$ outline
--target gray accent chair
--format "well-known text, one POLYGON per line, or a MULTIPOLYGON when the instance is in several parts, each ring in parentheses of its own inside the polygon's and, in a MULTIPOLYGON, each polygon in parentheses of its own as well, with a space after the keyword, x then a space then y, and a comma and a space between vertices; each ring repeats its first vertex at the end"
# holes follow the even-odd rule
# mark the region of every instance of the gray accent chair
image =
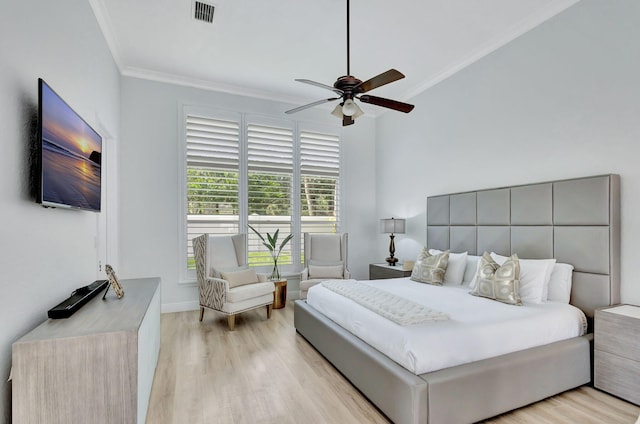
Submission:
POLYGON ((306 299, 309 288, 316 284, 328 279, 349 279, 350 275, 347 266, 348 233, 334 234, 322 234, 304 233, 304 268, 301 273, 300 286, 300 299, 306 299))
POLYGON ((235 324, 235 316, 242 312, 265 306, 267 311, 267 319, 271 318, 275 287, 273 281, 268 281, 266 275, 257 274, 258 282, 235 286, 221 277, 221 273, 248 270, 246 244, 246 234, 239 234, 228 236, 221 236, 205 234, 193 239, 193 243, 199 294, 200 311, 199 320, 203 320, 204 309, 208 308, 227 315, 229 330, 234 330, 235 324))

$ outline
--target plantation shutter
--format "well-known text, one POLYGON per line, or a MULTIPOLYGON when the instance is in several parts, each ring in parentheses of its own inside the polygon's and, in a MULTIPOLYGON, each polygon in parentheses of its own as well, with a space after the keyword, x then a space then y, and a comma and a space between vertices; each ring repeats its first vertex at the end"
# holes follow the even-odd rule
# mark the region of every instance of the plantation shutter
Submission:
POLYGON ((187 246, 188 268, 194 268, 192 239, 204 233, 219 234, 238 234, 239 188, 238 182, 239 174, 239 166, 240 126, 238 122, 186 114, 187 215, 187 246))
POLYGON ((300 153, 301 179, 300 183, 301 203, 302 233, 336 233, 338 226, 340 190, 340 150, 339 137, 335 135, 308 131, 301 131, 300 136, 300 153))
MULTIPOLYGON (((293 129, 250 123, 247 126, 248 201, 248 223, 266 238, 266 233, 274 234, 276 230, 280 230, 279 241, 283 240, 291 231, 291 202, 293 167, 293 129)), ((249 264, 254 265, 272 265, 273 263, 268 251, 253 232, 249 230, 249 264)), ((283 250, 278 264, 291 263, 290 244, 283 250)))

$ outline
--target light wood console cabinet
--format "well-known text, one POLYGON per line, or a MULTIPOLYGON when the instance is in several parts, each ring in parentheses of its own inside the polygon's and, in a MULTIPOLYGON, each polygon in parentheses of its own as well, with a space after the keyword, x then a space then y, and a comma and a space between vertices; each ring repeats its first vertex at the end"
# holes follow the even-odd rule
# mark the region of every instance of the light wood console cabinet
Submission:
POLYGON ((631 305, 620 305, 601 309, 595 311, 594 338, 594 383, 595 387, 634 403, 640 405, 640 307, 631 305))
POLYGON ((67 319, 48 320, 14 343, 12 347, 12 410, 14 423, 115 423, 144 423, 160 347, 160 278, 121 280, 125 293, 124 297, 119 300, 111 290, 104 301, 101 293, 67 319))

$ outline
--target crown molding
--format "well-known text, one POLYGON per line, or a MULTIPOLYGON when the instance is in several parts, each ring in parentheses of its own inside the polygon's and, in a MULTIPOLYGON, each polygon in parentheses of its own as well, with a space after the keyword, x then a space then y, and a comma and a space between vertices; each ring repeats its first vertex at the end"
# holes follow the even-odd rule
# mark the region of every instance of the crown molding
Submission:
POLYGON ((225 83, 189 77, 141 68, 127 66, 120 71, 123 76, 131 77, 172 84, 225 93, 292 104, 308 101, 300 97, 287 95, 270 91, 244 87, 232 84, 225 83))

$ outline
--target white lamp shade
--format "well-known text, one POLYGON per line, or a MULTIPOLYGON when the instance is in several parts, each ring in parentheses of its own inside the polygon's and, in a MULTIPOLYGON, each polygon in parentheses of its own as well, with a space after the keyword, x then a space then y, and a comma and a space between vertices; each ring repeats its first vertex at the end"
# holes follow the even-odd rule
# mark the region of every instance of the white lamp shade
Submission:
POLYGON ((381 219, 382 229, 382 233, 388 233, 405 234, 405 219, 400 219, 390 218, 388 219, 381 219))

